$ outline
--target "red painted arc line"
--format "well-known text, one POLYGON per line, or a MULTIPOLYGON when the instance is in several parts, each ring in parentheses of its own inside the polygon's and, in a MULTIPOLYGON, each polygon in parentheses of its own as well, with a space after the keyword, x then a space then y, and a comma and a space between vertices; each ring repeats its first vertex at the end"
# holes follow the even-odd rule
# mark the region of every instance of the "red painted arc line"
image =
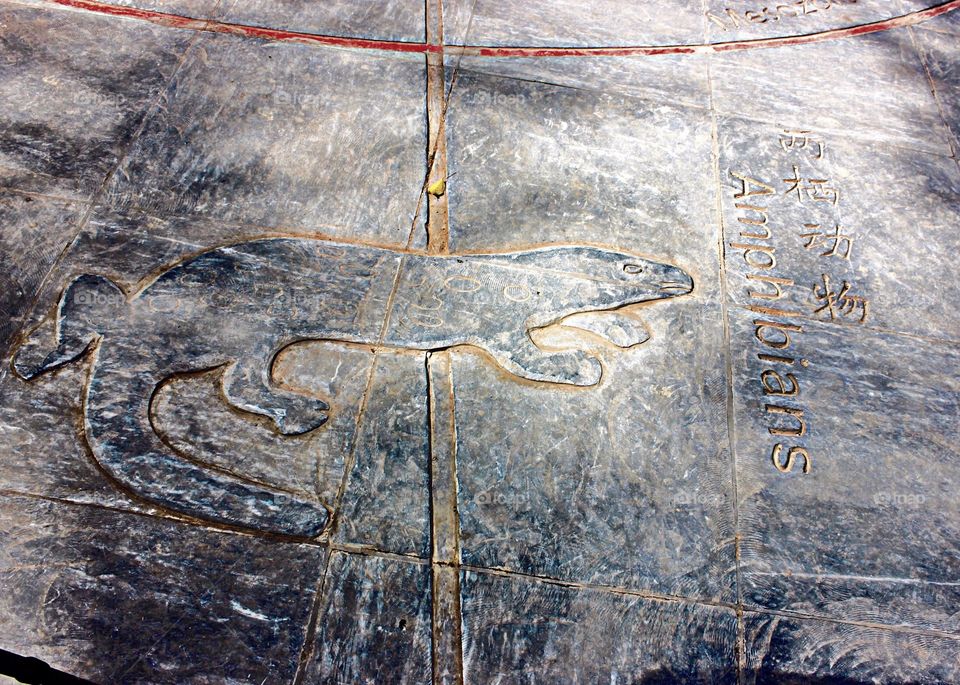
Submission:
POLYGON ((860 25, 803 35, 713 43, 653 46, 595 47, 510 47, 455 45, 438 45, 421 42, 394 41, 330 36, 187 17, 175 14, 104 3, 97 0, 45 0, 49 3, 101 14, 138 19, 164 26, 193 30, 238 35, 274 41, 295 42, 338 47, 421 54, 457 54, 497 58, 514 57, 564 57, 685 55, 716 53, 754 49, 801 45, 875 33, 918 24, 960 8, 960 0, 950 0, 939 5, 900 16, 860 25))

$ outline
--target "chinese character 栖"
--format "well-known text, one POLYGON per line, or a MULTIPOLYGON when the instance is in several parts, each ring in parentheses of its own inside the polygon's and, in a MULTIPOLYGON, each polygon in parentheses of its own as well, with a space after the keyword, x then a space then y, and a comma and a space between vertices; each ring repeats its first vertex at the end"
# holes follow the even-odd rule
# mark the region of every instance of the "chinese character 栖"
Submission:
POLYGON ((814 179, 810 178, 806 179, 801 178, 798 166, 794 164, 793 169, 794 178, 788 179, 782 179, 784 183, 793 184, 784 194, 796 193, 798 201, 802 203, 804 194, 811 200, 816 201, 822 201, 831 202, 834 206, 839 202, 839 190, 830 187, 826 185, 830 181, 827 179, 814 179))

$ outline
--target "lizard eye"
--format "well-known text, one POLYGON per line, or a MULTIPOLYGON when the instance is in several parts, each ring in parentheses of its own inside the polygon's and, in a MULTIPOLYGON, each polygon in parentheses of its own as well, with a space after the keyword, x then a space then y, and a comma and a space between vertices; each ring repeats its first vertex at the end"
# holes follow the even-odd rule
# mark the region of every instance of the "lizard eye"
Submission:
POLYGON ((627 263, 623 265, 623 271, 628 274, 639 274, 643 272, 643 268, 641 265, 632 263, 627 263))

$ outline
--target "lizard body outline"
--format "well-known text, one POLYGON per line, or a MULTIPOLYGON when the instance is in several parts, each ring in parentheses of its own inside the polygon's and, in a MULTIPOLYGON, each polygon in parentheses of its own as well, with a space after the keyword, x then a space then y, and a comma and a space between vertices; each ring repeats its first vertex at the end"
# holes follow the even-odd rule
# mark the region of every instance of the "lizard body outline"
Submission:
MULTIPOLYGON (((223 367, 223 396, 236 409, 270 418, 280 434, 297 435, 316 429, 326 421, 329 406, 323 401, 277 387, 271 379, 272 362, 281 350, 298 341, 321 340, 428 351, 467 345, 479 348, 512 375, 534 381, 589 387, 599 382, 603 370, 597 358, 582 350, 544 351, 535 345, 529 331, 566 320, 590 332, 604 331, 596 318, 633 304, 683 295, 694 289, 691 277, 678 267, 619 251, 587 245, 550 245, 515 252, 433 255, 309 238, 262 238, 208 250, 175 264, 129 295, 107 277, 83 273, 65 287, 56 309, 53 351, 44 324, 30 332, 13 356, 13 369, 26 381, 93 352, 83 408, 86 438, 95 459, 112 478, 134 494, 162 507, 229 526, 310 539, 322 533, 331 517, 324 504, 194 462, 172 451, 154 432, 149 414, 156 388, 172 375, 223 367)), ((646 339, 645 329, 621 317, 619 347, 629 347, 646 339)))

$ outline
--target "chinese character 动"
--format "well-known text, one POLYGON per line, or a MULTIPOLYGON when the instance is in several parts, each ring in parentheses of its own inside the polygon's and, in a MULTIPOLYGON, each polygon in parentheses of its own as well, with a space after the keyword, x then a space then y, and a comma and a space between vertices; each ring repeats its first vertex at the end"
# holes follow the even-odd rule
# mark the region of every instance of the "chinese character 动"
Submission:
MULTIPOLYGON (((854 237, 840 233, 842 227, 838 224, 833 231, 822 232, 818 230, 802 233, 800 237, 805 239, 804 247, 809 250, 821 247, 827 248, 820 256, 837 256, 849 260, 854 241, 854 237)), ((820 224, 803 224, 807 229, 820 229, 820 224)))
POLYGON ((793 170, 794 178, 788 179, 782 179, 784 183, 793 184, 784 194, 796 193, 798 201, 802 203, 804 192, 810 200, 819 201, 826 201, 836 205, 839 200, 839 190, 827 186, 830 180, 824 179, 804 179, 800 177, 798 165, 794 165, 793 170))
POLYGON ((830 277, 824 274, 822 276, 823 282, 813 286, 813 292, 816 299, 821 305, 813 313, 827 312, 832 320, 848 317, 859 310, 860 314, 858 322, 863 324, 867 318, 869 302, 865 298, 850 294, 851 287, 846 281, 842 281, 839 291, 835 292, 831 289, 830 277))
POLYGON ((780 146, 784 151, 801 150, 816 147, 815 159, 822 159, 824 153, 825 145, 824 140, 810 136, 812 131, 804 130, 796 130, 784 129, 779 139, 780 146))

